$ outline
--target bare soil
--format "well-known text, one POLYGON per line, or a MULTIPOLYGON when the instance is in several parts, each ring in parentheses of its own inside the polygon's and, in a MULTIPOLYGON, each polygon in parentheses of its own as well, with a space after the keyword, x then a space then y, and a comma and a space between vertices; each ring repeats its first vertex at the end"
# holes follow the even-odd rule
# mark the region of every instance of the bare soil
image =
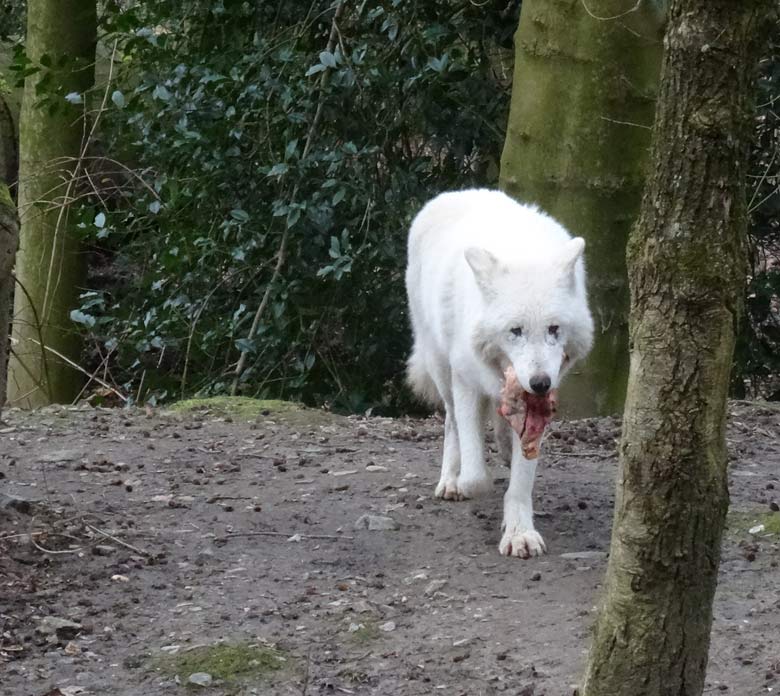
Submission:
MULTIPOLYGON (((442 430, 441 421, 344 418, 311 411, 235 416, 218 409, 178 414, 85 408, 52 408, 33 414, 6 412, 0 430, 0 491, 33 503, 0 499, 0 691, 3 696, 158 695, 198 690, 208 694, 318 694, 571 696, 582 672, 609 550, 619 421, 608 419, 556 423, 545 445, 536 488, 538 528, 547 542, 548 556, 525 561, 498 556, 502 501, 508 470, 494 463, 494 494, 478 501, 444 502, 431 498, 438 475, 442 430), (233 663, 220 674, 212 658, 219 647, 251 648, 266 657, 233 663), (393 519, 397 529, 367 530, 365 514, 393 519), (184 687, 193 672, 206 672, 211 685, 184 687)), ((768 404, 732 403, 729 427, 732 505, 720 572, 707 692, 751 696, 780 690, 780 411, 768 404)))

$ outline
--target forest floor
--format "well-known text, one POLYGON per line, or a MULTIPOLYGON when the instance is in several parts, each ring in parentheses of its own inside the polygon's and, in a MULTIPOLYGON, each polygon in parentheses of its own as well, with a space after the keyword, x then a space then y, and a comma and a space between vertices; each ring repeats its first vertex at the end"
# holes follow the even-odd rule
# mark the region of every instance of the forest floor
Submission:
MULTIPOLYGON (((543 451, 536 488, 537 526, 548 546, 547 556, 529 560, 502 558, 497 550, 507 469, 494 463, 495 488, 487 499, 445 503, 431 497, 438 475, 442 430, 441 420, 347 419, 315 411, 256 411, 252 404, 218 402, 205 410, 147 413, 141 410, 51 408, 32 414, 6 411, 0 431, 0 689, 2 696, 154 696, 196 690, 212 696, 243 694, 478 695, 571 696, 581 676, 604 574, 611 530, 619 421, 607 419, 555 423, 543 451)), ((780 691, 780 438, 780 410, 768 404, 731 403, 728 434, 732 504, 724 542, 706 692, 746 696, 780 691)))

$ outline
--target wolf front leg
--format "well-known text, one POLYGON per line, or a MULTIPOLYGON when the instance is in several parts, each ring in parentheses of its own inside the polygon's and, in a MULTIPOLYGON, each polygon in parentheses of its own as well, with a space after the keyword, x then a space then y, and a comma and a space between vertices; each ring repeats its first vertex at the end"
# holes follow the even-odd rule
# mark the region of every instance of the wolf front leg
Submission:
POLYGON ((465 382, 453 377, 453 397, 456 429, 460 451, 460 470, 457 480, 457 492, 456 499, 463 500, 486 493, 492 489, 492 480, 486 467, 485 458, 484 431, 487 401, 485 397, 465 382))
POLYGON ((494 439, 499 456, 502 462, 507 465, 511 465, 513 446, 513 430, 505 418, 495 409, 492 414, 494 430, 494 439))
POLYGON ((528 460, 523 456, 520 438, 513 432, 513 441, 510 482, 504 497, 504 517, 502 527, 503 533, 499 546, 499 551, 502 555, 526 558, 541 555, 546 551, 545 543, 534 527, 532 496, 537 460, 528 460))
POLYGON ((457 480, 460 468, 460 458, 458 434, 454 416, 454 407, 450 404, 446 404, 445 428, 443 454, 440 479, 435 491, 435 496, 449 500, 458 499, 457 480))

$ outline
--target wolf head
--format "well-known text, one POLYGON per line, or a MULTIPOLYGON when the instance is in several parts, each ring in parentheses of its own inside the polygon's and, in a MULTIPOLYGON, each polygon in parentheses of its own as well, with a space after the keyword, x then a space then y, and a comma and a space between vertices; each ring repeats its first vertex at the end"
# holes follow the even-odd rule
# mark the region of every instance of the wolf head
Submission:
POLYGON ((575 361, 586 355, 592 344, 593 322, 587 304, 584 269, 582 258, 585 242, 580 238, 573 238, 554 249, 534 253, 532 258, 501 260, 485 249, 473 247, 465 251, 466 260, 472 271, 482 298, 482 314, 477 319, 473 339, 476 347, 488 362, 492 362, 503 368, 511 364, 523 389, 530 393, 544 394, 558 387, 562 377, 575 361))

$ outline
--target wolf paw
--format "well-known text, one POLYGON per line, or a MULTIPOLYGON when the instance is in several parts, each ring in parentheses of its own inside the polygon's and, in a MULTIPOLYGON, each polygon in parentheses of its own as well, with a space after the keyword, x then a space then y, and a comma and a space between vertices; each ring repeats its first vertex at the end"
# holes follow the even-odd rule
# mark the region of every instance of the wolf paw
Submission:
POLYGON ((460 500, 459 494, 458 492, 456 479, 441 480, 436 487, 435 492, 435 497, 447 500, 460 500))
POLYGON ((458 478, 457 485, 458 492, 462 496, 461 499, 468 499, 478 497, 489 493, 493 488, 493 480, 485 470, 474 475, 461 473, 458 478))
POLYGON ((474 478, 467 478, 462 475, 457 478, 457 480, 451 479, 440 481, 435 490, 435 497, 447 500, 461 501, 474 498, 485 494, 492 490, 493 484, 492 479, 486 474, 482 476, 474 478))
POLYGON ((513 525, 506 527, 498 548, 501 555, 518 557, 526 559, 544 554, 546 551, 546 546, 540 534, 533 529, 522 529, 513 525))

